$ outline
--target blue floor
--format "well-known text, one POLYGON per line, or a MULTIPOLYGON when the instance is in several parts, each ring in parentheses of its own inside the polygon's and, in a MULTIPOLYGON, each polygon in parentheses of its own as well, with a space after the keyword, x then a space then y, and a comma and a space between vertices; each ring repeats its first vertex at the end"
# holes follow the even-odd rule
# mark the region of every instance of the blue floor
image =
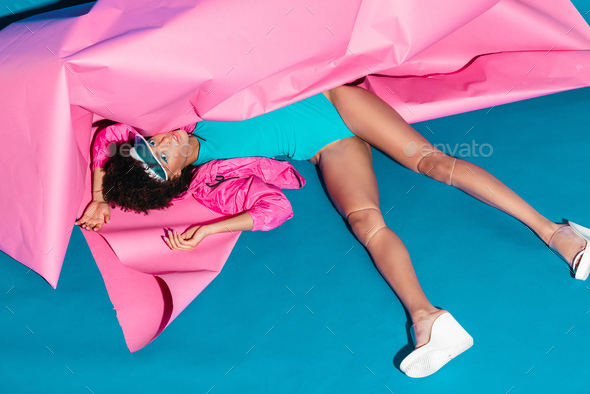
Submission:
MULTIPOLYGON (((5 255, 0 253, 0 289, 5 307, 0 313, 0 393, 155 393, 159 392, 222 393, 538 393, 590 393, 586 377, 590 364, 590 284, 572 279, 566 265, 522 224, 456 190, 405 169, 375 151, 373 164, 380 184, 381 204, 387 222, 406 242, 425 291, 435 305, 449 309, 474 338, 475 346, 427 379, 410 379, 398 370, 400 360, 409 350, 407 319, 402 306, 325 196, 314 167, 306 163, 293 163, 309 182, 303 190, 287 191, 296 216, 274 232, 243 233, 221 274, 153 343, 133 354, 129 353, 98 270, 80 231, 74 230, 58 288, 54 291, 42 278, 5 255)), ((426 137, 460 156, 492 172, 551 220, 566 218, 590 227, 588 167, 590 89, 586 88, 413 125, 426 137)))

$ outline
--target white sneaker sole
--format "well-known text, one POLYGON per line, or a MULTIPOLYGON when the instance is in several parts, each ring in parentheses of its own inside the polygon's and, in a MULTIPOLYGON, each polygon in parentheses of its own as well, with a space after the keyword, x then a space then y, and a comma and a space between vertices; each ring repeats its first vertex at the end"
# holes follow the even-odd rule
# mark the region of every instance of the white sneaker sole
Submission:
POLYGON ((573 230, 580 236, 586 240, 586 248, 584 249, 582 257, 575 272, 575 279, 585 281, 588 277, 590 273, 590 252, 587 250, 590 246, 590 229, 587 228, 572 222, 568 221, 568 223, 573 230))
POLYGON ((430 341, 425 345, 415 350, 406 357, 401 363, 400 368, 406 375, 414 378, 418 378, 428 376, 434 373, 454 358, 468 349, 473 345, 473 339, 452 316, 450 313, 444 313, 435 320, 432 327, 430 341))

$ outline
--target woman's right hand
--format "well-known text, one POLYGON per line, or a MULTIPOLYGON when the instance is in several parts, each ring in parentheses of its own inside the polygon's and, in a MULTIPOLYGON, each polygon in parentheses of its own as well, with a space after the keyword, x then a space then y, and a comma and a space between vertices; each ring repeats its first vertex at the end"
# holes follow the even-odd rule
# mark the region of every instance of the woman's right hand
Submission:
POLYGON ((209 231, 207 226, 199 225, 190 228, 182 234, 168 228, 168 234, 164 239, 167 244, 172 250, 187 251, 191 251, 207 236, 211 234, 209 231))
POLYGON ((110 208, 108 203, 100 201, 91 201, 86 208, 82 217, 74 223, 87 230, 99 231, 106 222, 107 225, 110 221, 110 208))

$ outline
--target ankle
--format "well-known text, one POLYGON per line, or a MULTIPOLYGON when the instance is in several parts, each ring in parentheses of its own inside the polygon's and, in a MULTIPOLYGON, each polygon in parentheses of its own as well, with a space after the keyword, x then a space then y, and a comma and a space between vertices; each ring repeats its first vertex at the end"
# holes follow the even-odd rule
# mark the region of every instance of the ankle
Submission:
POLYGON ((431 306, 429 307, 422 308, 411 312, 410 314, 412 319, 412 323, 415 323, 424 320, 431 320, 431 317, 441 313, 445 311, 444 310, 431 306))
POLYGON ((581 236, 573 229, 568 225, 561 225, 551 237, 548 243, 548 246, 555 251, 569 264, 571 268, 576 269, 576 257, 578 257, 580 252, 583 251, 586 246, 586 242, 585 238, 581 236))
POLYGON ((535 233, 545 242, 545 244, 549 246, 550 242, 552 238, 558 231, 560 229, 569 225, 565 224, 560 224, 552 222, 550 222, 540 231, 535 233))

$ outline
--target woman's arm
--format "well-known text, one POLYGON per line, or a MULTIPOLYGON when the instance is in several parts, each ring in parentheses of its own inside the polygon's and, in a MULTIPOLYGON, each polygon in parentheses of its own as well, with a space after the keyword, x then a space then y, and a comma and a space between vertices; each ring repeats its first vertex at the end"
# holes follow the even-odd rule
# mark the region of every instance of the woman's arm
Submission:
POLYGON ((102 180, 104 176, 104 171, 102 168, 98 167, 92 171, 92 199, 85 209, 83 216, 74 223, 87 230, 99 231, 105 223, 109 224, 110 218, 110 209, 104 198, 104 194, 106 194, 102 189, 102 180))
POLYGON ((83 216, 74 223, 87 230, 99 231, 105 223, 109 224, 110 218, 110 209, 104 197, 109 191, 102 190, 102 186, 104 174, 103 167, 108 158, 112 156, 111 148, 113 143, 128 140, 133 130, 130 126, 123 124, 114 124, 100 131, 96 136, 92 149, 92 195, 91 200, 84 210, 83 216))
POLYGON ((104 195, 106 192, 102 190, 102 184, 105 173, 103 168, 97 167, 92 172, 92 201, 105 202, 104 195))
POLYGON ((251 215, 247 212, 244 212, 239 215, 210 224, 193 226, 181 234, 173 230, 168 230, 168 237, 164 238, 168 246, 173 250, 180 250, 189 251, 194 249, 206 236, 219 233, 239 231, 248 231, 252 230, 254 223, 251 215))
POLYGON ((208 235, 225 232, 259 230, 266 231, 277 227, 293 216, 292 207, 285 195, 278 187, 265 183, 260 177, 252 175, 246 178, 227 179, 214 187, 206 186, 198 176, 195 178, 197 182, 201 182, 193 193, 194 197, 211 210, 227 215, 235 215, 217 222, 201 226, 197 224, 181 234, 175 231, 169 230, 168 235, 165 239, 168 246, 173 250, 183 250, 188 251, 193 249, 208 235))

